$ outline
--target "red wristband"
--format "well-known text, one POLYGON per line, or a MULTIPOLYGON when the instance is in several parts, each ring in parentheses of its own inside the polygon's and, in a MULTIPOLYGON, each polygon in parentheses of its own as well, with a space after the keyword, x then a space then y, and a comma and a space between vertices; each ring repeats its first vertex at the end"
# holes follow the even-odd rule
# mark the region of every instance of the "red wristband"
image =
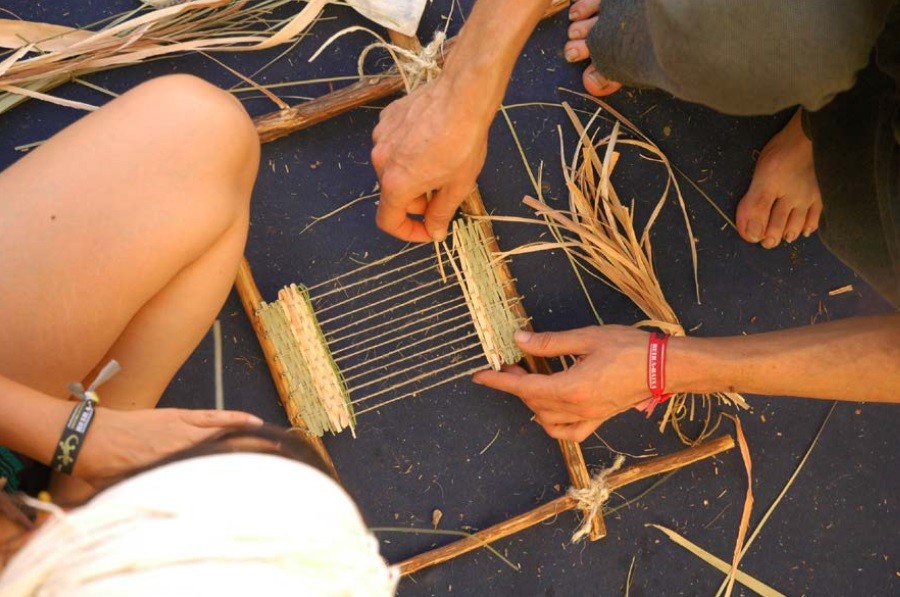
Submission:
POLYGON ((647 369, 647 384, 652 396, 641 409, 649 418, 656 406, 670 398, 673 394, 665 392, 665 371, 668 336, 651 332, 648 344, 647 369))

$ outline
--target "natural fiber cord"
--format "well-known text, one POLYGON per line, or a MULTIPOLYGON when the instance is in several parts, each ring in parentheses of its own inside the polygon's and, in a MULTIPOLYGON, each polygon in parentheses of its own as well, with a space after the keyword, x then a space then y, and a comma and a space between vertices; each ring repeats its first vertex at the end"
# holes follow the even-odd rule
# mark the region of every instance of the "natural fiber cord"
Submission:
POLYGON ((579 489, 573 487, 569 489, 568 495, 576 500, 580 509, 586 513, 578 529, 573 534, 570 540, 574 543, 578 542, 590 533, 593 519, 600 512, 603 505, 609 498, 610 490, 607 486, 607 477, 620 469, 624 462, 624 457, 620 454, 616 458, 613 464, 609 467, 601 470, 593 476, 587 488, 579 489))

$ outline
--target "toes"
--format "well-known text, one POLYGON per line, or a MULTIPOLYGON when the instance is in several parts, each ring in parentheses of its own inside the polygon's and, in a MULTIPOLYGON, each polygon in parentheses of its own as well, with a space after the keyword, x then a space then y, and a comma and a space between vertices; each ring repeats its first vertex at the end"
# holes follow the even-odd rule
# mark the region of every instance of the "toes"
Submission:
POLYGON ((822 212, 822 203, 819 201, 811 206, 806 216, 805 222, 803 226, 803 236, 808 237, 818 229, 820 217, 822 212))
POLYGON ((622 85, 616 82, 610 81, 604 76, 591 64, 584 72, 583 77, 583 83, 586 90, 592 95, 599 97, 609 95, 620 89, 622 85))
POLYGON ((764 248, 769 249, 777 247, 784 236, 789 217, 792 211, 792 207, 787 200, 777 200, 774 205, 770 213, 768 224, 766 228, 765 235, 761 243, 764 248))
POLYGON ((595 17, 592 18, 574 22, 568 27, 568 38, 571 40, 585 40, 596 22, 599 18, 595 17))
POLYGON ((582 20, 593 16, 597 14, 599 10, 600 0, 580 0, 574 2, 569 11, 569 18, 573 21, 582 20))
POLYGON ((738 232, 743 239, 751 243, 757 243, 763 240, 775 198, 774 194, 754 187, 751 182, 751 187, 739 203, 736 216, 738 232))
POLYGON ((807 212, 806 210, 796 208, 791 211, 784 229, 783 238, 787 243, 792 243, 798 238, 803 231, 806 220, 807 212))
POLYGON ((569 63, 585 60, 589 58, 589 53, 586 42, 583 40, 573 40, 565 43, 564 52, 565 58, 569 63))

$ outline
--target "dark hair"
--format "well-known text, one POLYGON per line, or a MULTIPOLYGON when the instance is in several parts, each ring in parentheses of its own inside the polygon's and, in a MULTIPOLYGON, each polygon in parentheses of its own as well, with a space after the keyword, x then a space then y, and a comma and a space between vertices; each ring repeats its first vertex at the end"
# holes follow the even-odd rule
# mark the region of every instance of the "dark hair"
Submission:
POLYGON ((165 457, 148 465, 134 469, 118 477, 111 479, 103 488, 109 487, 126 479, 168 464, 199 457, 220 454, 247 452, 277 455, 309 465, 339 482, 334 471, 305 437, 302 431, 287 429, 268 424, 257 427, 249 427, 225 431, 215 435, 195 445, 165 457), (260 440, 267 443, 269 447, 263 446, 248 447, 240 444, 240 440, 260 440))

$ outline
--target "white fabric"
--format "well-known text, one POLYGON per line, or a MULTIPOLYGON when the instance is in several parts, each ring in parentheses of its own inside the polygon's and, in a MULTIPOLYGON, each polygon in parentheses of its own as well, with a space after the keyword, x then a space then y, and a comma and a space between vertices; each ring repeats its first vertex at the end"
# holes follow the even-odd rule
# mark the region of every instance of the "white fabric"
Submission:
POLYGON ((99 494, 86 505, 48 521, 10 563, 0 580, 0 595, 14 597, 27 595, 89 597, 112 595, 145 596, 193 594, 240 595, 308 595, 377 596, 394 594, 398 580, 397 569, 389 568, 378 554, 377 539, 369 533, 355 504, 336 481, 307 465, 275 455, 236 453, 200 457, 164 466, 133 477, 99 494))
MULTIPOLYGON (((334 3, 345 3, 367 18, 385 27, 407 35, 415 35, 427 0, 330 0, 334 3)), ((178 0, 141 0, 146 4, 159 8, 175 4, 178 0)))
POLYGON ((346 0, 346 3, 367 18, 387 28, 410 36, 415 35, 426 4, 426 0, 346 0))

